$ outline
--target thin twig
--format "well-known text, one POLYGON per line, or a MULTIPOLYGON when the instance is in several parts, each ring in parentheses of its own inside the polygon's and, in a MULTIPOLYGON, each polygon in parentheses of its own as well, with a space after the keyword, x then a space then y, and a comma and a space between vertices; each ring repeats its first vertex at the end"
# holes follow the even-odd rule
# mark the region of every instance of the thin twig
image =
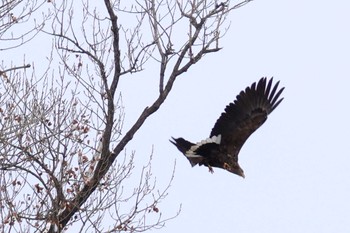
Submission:
POLYGON ((4 70, 1 71, 0 69, 0 75, 2 75, 7 72, 15 70, 22 69, 30 68, 32 66, 29 64, 25 65, 16 67, 14 67, 4 70))

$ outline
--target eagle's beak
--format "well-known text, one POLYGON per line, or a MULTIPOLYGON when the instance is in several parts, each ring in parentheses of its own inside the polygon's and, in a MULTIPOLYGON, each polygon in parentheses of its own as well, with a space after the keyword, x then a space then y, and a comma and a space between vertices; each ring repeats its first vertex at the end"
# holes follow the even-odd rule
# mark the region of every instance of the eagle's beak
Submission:
POLYGON ((245 178, 245 176, 244 172, 239 166, 237 167, 232 168, 229 164, 225 162, 223 165, 223 168, 228 171, 236 174, 237 175, 241 176, 241 177, 245 178))

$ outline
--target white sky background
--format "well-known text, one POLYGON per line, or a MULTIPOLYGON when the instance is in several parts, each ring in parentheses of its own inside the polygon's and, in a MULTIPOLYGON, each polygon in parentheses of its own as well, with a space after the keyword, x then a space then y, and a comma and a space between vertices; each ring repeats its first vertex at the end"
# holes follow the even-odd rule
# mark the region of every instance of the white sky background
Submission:
POLYGON ((229 31, 221 44, 224 48, 221 52, 207 56, 192 69, 176 82, 174 91, 159 112, 149 120, 134 141, 138 154, 155 145, 154 165, 159 184, 164 181, 171 169, 173 161, 177 161, 175 178, 169 196, 159 208, 166 215, 175 212, 177 206, 182 202, 182 211, 179 217, 167 223, 166 227, 158 232, 240 232, 259 233, 332 232, 343 233, 350 232, 350 180, 349 127, 350 41, 350 1, 303 1, 257 0, 233 12, 229 19, 232 23, 229 31), (226 105, 233 100, 240 90, 258 79, 262 76, 273 76, 286 88, 283 94, 285 99, 277 109, 272 113, 267 121, 246 143, 240 153, 240 163, 246 174, 245 180, 218 168, 212 176, 206 167, 191 167, 187 160, 168 140, 170 136, 182 137, 195 142, 208 137, 212 127, 226 105))
MULTIPOLYGON (((136 160, 141 164, 146 159, 154 144, 153 171, 160 189, 167 184, 176 159, 176 173, 168 197, 158 207, 165 217, 175 214, 182 203, 182 210, 180 216, 168 222, 165 228, 154 232, 231 232, 268 233, 329 232, 350 233, 350 154, 348 148, 350 127, 348 122, 350 118, 349 105, 350 95, 348 88, 350 81, 350 2, 345 0, 319 1, 257 0, 232 12, 228 19, 231 23, 230 29, 220 43, 223 48, 220 52, 208 55, 175 82, 173 91, 159 111, 149 118, 127 147, 127 151, 136 150, 136 160), (180 137, 196 142, 209 136, 211 129, 225 107, 242 90, 253 82, 258 81, 262 76, 273 77, 286 88, 283 94, 284 101, 270 116, 266 123, 249 138, 240 153, 239 161, 246 175, 245 179, 220 169, 214 169, 214 174, 209 173, 206 167, 191 167, 187 159, 168 141, 171 136, 180 137)), ((126 110, 125 132, 139 115, 144 107, 153 101, 157 83, 158 70, 146 70, 147 76, 135 76, 121 82, 126 110)), ((42 49, 35 52, 39 56, 47 56, 42 49)))

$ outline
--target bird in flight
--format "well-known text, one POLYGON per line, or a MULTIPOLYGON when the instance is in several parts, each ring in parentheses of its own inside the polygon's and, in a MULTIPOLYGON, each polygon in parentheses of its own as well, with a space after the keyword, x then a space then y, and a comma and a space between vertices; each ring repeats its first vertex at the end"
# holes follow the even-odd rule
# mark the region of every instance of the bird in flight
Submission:
POLYGON ((249 87, 239 93, 233 102, 226 106, 224 111, 216 122, 210 134, 210 137, 197 143, 193 143, 181 138, 172 138, 171 142, 186 156, 192 166, 199 165, 203 165, 208 167, 210 172, 213 173, 213 167, 221 168, 244 178, 244 172, 238 162, 238 155, 243 145, 250 135, 262 125, 266 121, 267 117, 281 102, 284 98, 279 98, 285 87, 278 89, 279 81, 274 86, 272 77, 268 82, 266 78, 261 78, 258 83, 254 83, 249 87))

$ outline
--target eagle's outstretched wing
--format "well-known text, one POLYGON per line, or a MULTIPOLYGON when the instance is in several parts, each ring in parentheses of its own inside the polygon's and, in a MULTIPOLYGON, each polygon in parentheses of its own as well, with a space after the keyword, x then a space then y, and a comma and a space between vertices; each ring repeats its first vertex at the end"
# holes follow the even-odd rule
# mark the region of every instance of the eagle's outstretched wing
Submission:
POLYGON ((255 83, 248 87, 237 96, 235 101, 226 106, 225 110, 215 124, 211 132, 210 137, 221 135, 222 139, 221 144, 226 147, 228 152, 237 160, 237 155, 244 143, 250 135, 264 123, 268 116, 281 102, 283 98, 279 99, 279 97, 284 89, 285 88, 278 89, 279 81, 272 88, 273 77, 267 82, 267 78, 261 78, 257 84, 255 83))

